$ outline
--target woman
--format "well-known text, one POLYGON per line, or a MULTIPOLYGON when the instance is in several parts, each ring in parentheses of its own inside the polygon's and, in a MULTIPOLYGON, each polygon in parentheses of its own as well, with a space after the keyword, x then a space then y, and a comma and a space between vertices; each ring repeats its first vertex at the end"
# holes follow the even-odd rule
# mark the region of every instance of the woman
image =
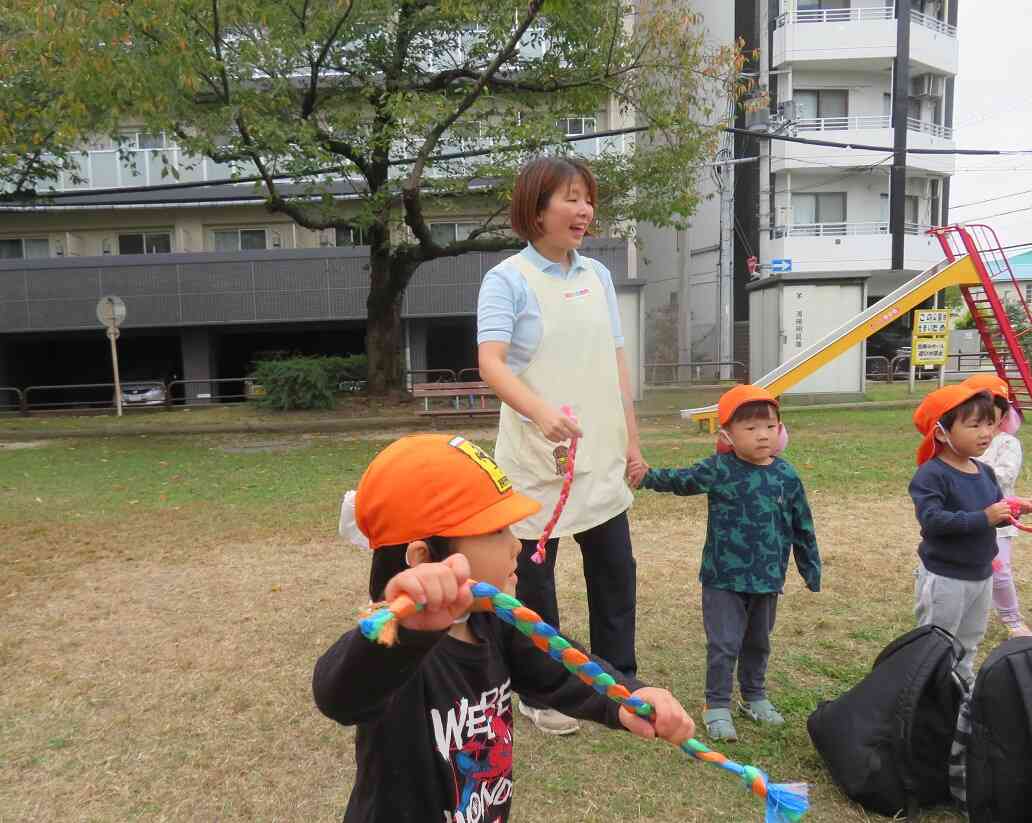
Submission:
MULTIPOLYGON (((538 158, 521 169, 512 195, 511 227, 529 245, 485 274, 478 301, 479 372, 503 402, 494 458, 519 491, 543 504, 541 512, 512 528, 523 544, 518 560, 517 596, 555 627, 559 625, 554 573, 558 538, 572 535, 581 548, 588 600, 591 650, 626 675, 635 675, 635 567, 626 512, 633 499, 624 477, 637 483, 644 470, 612 276, 601 263, 577 254, 593 220, 598 185, 586 164, 576 159, 538 158), (572 494, 548 544, 545 564, 530 562, 536 543, 557 501, 565 468, 566 442, 580 435, 572 494), (576 421, 560 412, 561 405, 570 405, 576 421)), ((546 733, 567 734, 578 730, 577 721, 536 704, 528 695, 520 700, 520 711, 546 733)))

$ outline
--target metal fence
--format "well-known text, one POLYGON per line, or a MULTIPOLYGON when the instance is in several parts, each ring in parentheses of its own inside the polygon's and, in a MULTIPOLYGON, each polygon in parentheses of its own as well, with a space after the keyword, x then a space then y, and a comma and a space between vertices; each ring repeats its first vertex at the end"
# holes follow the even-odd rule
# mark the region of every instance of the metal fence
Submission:
POLYGON ((0 387, 0 413, 24 413, 24 396, 22 391, 15 387, 0 387))
POLYGON ((646 384, 653 386, 688 384, 717 381, 721 378, 715 372, 722 367, 731 366, 734 370, 734 380, 745 380, 748 370, 743 362, 735 360, 726 361, 692 361, 673 363, 644 363, 646 384))

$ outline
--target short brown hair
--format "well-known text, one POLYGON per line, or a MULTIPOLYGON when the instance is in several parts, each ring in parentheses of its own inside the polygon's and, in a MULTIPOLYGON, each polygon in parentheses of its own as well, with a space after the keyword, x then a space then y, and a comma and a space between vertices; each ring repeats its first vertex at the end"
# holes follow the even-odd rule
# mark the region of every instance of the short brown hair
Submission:
POLYGON ((780 412, 779 408, 776 404, 762 400, 745 403, 737 408, 728 423, 728 424, 753 420, 766 420, 770 418, 772 410, 776 419, 780 421, 780 412))
POLYGON ((947 412, 941 417, 939 422, 946 431, 950 431, 956 422, 966 422, 973 419, 977 423, 995 423, 995 413, 993 400, 987 391, 982 391, 947 412))
POLYGON ((562 186, 579 176, 586 186, 589 200, 594 206, 597 199, 597 182, 586 162, 575 158, 541 157, 527 163, 521 170, 516 180, 512 198, 510 215, 512 228, 518 236, 529 242, 539 238, 543 233, 537 221, 538 216, 547 206, 552 194, 562 186))

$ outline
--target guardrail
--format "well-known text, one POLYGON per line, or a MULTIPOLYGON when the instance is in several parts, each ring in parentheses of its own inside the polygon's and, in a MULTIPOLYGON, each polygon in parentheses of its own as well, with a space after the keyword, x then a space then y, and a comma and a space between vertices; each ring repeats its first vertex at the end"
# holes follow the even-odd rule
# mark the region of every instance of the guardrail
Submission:
POLYGON ((895 18, 894 8, 890 7, 856 7, 858 8, 835 9, 799 10, 780 15, 776 21, 776 27, 779 28, 791 23, 827 23, 860 22, 890 20, 895 18))
POLYGON ((814 118, 800 118, 793 121, 792 125, 799 131, 837 131, 853 129, 886 129, 890 127, 891 118, 887 116, 876 116, 855 115, 851 116, 845 116, 814 118))
POLYGON ((911 10, 911 20, 924 27, 953 38, 957 38, 957 28, 950 24, 939 19, 915 10, 911 10))
POLYGON ((865 362, 865 378, 868 380, 887 380, 891 382, 892 376, 889 359, 884 356, 867 356, 865 362), (885 365, 881 368, 872 368, 872 362, 876 364, 881 362, 885 365))
POLYGON ((0 413, 9 413, 13 412, 25 414, 25 402, 23 392, 19 389, 15 387, 6 387, 0 386, 0 413), (14 402, 6 401, 3 398, 8 395, 14 395, 14 402))
POLYGON ((166 388, 166 406, 181 405, 209 405, 214 403, 244 400, 262 395, 255 390, 258 385, 252 378, 236 378, 181 379, 170 381, 166 388), (237 383, 242 389, 237 392, 213 391, 212 387, 219 387, 237 383), (191 391, 189 387, 207 387, 207 391, 191 391), (183 388, 182 398, 176 396, 176 388, 183 388))
POLYGON ((414 382, 420 382, 413 379, 414 375, 434 376, 430 379, 424 379, 422 382, 456 382, 456 374, 454 370, 450 369, 417 369, 415 370, 408 370, 404 372, 406 386, 410 391, 414 382))
POLYGON ((479 381, 483 378, 480 377, 479 369, 475 367, 461 369, 457 375, 457 382, 470 381, 479 381))
MULTIPOLYGON (((848 223, 839 222, 830 223, 803 223, 773 227, 773 238, 792 237, 809 237, 879 235, 887 235, 889 231, 889 223, 885 221, 872 221, 868 222, 848 223)), ((914 223, 904 223, 904 234, 915 236, 925 234, 929 227, 914 223)))
POLYGON ((115 387, 114 383, 88 383, 82 384, 27 386, 23 391, 23 412, 28 414, 35 410, 48 410, 55 411, 74 408, 81 409, 106 409, 115 407, 114 397, 115 387), (58 392, 63 396, 67 396, 69 392, 88 396, 72 399, 34 400, 34 397, 44 396, 49 393, 52 395, 58 392), (98 396, 104 394, 103 400, 98 396))
POLYGON ((747 372, 745 364, 740 361, 733 360, 729 361, 691 361, 675 363, 644 363, 646 385, 658 386, 665 385, 676 385, 682 383, 697 383, 703 380, 713 381, 720 378, 709 373, 703 376, 702 369, 711 370, 726 366, 732 366, 735 370, 735 379, 745 379, 747 372), (688 379, 682 379, 682 369, 688 369, 688 379), (661 370, 661 379, 657 379, 657 370, 661 370), (653 378, 649 380, 650 369, 653 378), (662 370, 668 370, 664 374, 662 370))
POLYGON ((948 140, 954 140, 954 130, 950 127, 938 124, 930 121, 926 121, 911 117, 907 117, 907 130, 911 131, 929 134, 936 137, 948 140))

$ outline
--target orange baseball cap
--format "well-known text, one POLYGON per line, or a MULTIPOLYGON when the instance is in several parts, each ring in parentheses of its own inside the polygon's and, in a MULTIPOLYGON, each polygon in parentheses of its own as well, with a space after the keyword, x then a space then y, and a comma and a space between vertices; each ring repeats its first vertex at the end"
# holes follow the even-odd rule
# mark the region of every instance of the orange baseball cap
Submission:
POLYGON ((980 390, 987 390, 993 395, 1003 398, 1009 402, 1010 398, 1010 389, 1008 383, 997 374, 987 372, 974 375, 963 381, 961 385, 967 386, 980 390))
POLYGON ((966 381, 961 384, 946 386, 928 394, 915 411, 913 417, 914 425, 923 436, 923 440, 917 451, 917 464, 920 465, 935 456, 939 448, 934 437, 935 426, 945 414, 959 406, 974 396, 982 393, 990 394, 986 388, 971 387, 966 381))
POLYGON ((779 403, 775 396, 765 389, 751 384, 740 384, 725 392, 718 401, 718 418, 721 426, 727 425, 739 407, 747 403, 756 402, 769 402, 779 409, 779 403))
POLYGON ((513 490, 510 480, 489 455, 464 437, 451 435, 421 434, 403 437, 391 444, 374 458, 360 480, 355 501, 355 521, 373 549, 384 546, 404 544, 431 536, 454 537, 473 536, 491 533, 517 522, 539 511, 539 503, 513 490))

